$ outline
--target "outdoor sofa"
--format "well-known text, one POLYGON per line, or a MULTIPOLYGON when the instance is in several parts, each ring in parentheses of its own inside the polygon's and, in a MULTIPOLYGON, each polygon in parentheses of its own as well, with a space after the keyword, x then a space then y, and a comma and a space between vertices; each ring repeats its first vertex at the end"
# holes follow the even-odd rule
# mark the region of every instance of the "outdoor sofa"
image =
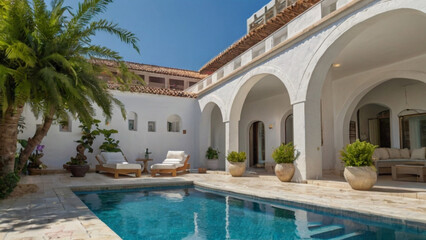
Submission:
POLYGON ((376 169, 378 174, 391 174, 392 172, 391 167, 397 165, 421 165, 426 166, 426 148, 424 147, 418 149, 414 149, 410 151, 409 149, 383 148, 378 148, 374 151, 373 156, 373 161, 374 159, 376 169))

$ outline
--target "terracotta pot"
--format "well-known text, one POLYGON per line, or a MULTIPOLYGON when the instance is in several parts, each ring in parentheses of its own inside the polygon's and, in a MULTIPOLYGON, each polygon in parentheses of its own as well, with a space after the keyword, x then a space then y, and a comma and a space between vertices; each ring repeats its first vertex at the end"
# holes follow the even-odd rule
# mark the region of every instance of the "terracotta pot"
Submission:
POLYGON ((244 173, 245 172, 246 166, 245 162, 229 162, 228 160, 228 165, 229 173, 234 177, 241 177, 244 173))
POLYGON ((279 164, 276 164, 275 169, 275 173, 279 180, 283 182, 290 182, 294 175, 295 171, 295 169, 294 164, 290 163, 283 163, 279 164))
POLYGON ((344 174, 344 176, 346 180, 352 188, 352 189, 359 190, 367 190, 371 189, 376 182, 377 180, 377 174, 374 168, 373 168, 369 166, 365 166, 361 167, 345 167, 344 174))
POLYGON ((210 170, 217 170, 219 167, 219 159, 208 159, 206 160, 207 164, 207 168, 210 170))
POLYGON ((68 169, 71 171, 73 177, 84 177, 87 172, 89 171, 90 167, 89 165, 69 165, 68 169))

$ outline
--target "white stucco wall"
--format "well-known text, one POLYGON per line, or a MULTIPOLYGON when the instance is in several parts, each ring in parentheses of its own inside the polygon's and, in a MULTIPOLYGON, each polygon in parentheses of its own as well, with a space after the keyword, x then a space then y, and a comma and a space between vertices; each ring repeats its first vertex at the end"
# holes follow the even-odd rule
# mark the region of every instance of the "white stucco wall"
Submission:
MULTIPOLYGON (((119 110, 115 109, 111 122, 106 126, 101 112, 97 110, 97 118, 103 121, 100 128, 115 129, 120 132, 114 135, 114 138, 120 140, 120 146, 129 161, 134 162, 136 158, 143 157, 146 147, 153 154, 149 156, 155 160, 149 164, 161 162, 165 159, 168 150, 182 150, 191 155, 190 163, 193 164, 198 161, 199 156, 198 147, 198 129, 200 113, 199 107, 196 99, 185 98, 146 94, 113 91, 114 96, 124 104, 127 112, 135 112, 137 115, 137 131, 132 131, 128 130, 128 122, 122 118, 119 110), (179 132, 167 132, 167 118, 174 114, 179 115, 182 120, 181 124, 181 128, 179 132), (156 121, 156 132, 148 132, 148 121, 156 121), (185 135, 182 130, 187 130, 185 135)), ((77 120, 72 120, 72 132, 60 132, 58 124, 53 125, 44 139, 42 143, 45 147, 45 155, 42 160, 47 165, 49 169, 61 169, 63 164, 76 154, 75 148, 77 145, 74 141, 80 139, 81 135, 78 127, 79 123, 77 120)), ((41 120, 36 120, 31 112, 27 108, 24 113, 26 125, 24 133, 19 135, 19 138, 29 138, 34 132, 36 127, 36 123, 41 123, 41 120)), ((87 154, 89 163, 93 168, 97 163, 94 156, 100 152, 98 148, 103 140, 102 136, 98 136, 93 147, 95 149, 94 154, 87 154)))

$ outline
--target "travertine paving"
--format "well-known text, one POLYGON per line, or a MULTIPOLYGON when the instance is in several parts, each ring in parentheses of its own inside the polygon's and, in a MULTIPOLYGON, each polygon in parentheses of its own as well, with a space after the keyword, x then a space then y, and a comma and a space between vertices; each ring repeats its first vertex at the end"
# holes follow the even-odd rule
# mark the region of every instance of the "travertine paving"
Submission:
POLYGON ((166 185, 175 184, 184 184, 193 181, 196 185, 259 197, 299 202, 369 214, 377 214, 388 217, 404 219, 409 225, 411 221, 426 223, 426 201, 424 197, 426 193, 426 184, 402 183, 398 182, 394 183, 398 188, 392 187, 392 181, 379 182, 378 187, 368 192, 355 191, 347 188, 344 182, 334 181, 311 181, 310 184, 282 183, 274 176, 262 176, 250 175, 246 177, 236 178, 222 174, 192 174, 182 175, 175 178, 166 177, 154 178, 144 175, 140 178, 122 177, 115 179, 108 175, 90 173, 84 178, 73 178, 66 174, 62 174, 39 176, 27 176, 23 178, 21 183, 33 183, 39 186, 39 191, 19 198, 13 198, 0 201, 0 239, 121 239, 101 221, 72 193, 71 189, 121 188, 151 186, 158 184, 166 185), (409 186, 405 190, 400 187, 409 186))

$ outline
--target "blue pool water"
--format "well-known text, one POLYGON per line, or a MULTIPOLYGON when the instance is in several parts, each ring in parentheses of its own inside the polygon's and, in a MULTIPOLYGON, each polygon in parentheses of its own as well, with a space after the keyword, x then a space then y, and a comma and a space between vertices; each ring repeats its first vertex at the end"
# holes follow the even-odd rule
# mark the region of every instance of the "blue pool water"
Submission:
POLYGON ((111 191, 83 192, 76 192, 82 201, 104 222, 122 238, 126 240, 137 239, 337 239, 426 239, 426 234, 423 230, 411 228, 401 225, 384 223, 377 217, 376 222, 364 219, 353 219, 348 217, 334 216, 330 213, 275 203, 260 202, 243 198, 239 196, 231 196, 221 193, 213 192, 189 186, 183 188, 139 189, 111 191))

